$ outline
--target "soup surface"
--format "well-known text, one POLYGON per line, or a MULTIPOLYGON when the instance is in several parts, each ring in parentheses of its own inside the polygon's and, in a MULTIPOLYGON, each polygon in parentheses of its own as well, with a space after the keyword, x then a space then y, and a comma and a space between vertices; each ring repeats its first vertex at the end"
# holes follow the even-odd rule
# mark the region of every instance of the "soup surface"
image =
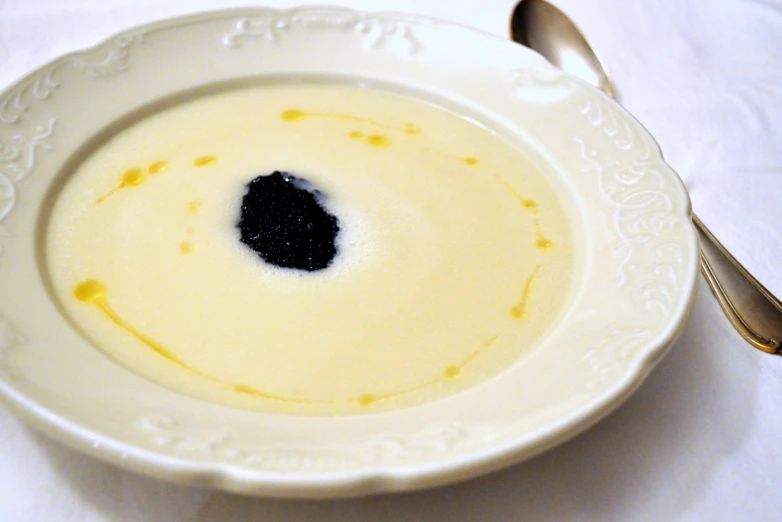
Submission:
POLYGON ((157 113, 117 133, 79 165, 55 201, 47 232, 47 262, 53 288, 67 313, 96 347, 146 378, 191 396, 240 408, 296 414, 354 414, 411 406, 462 391, 497 374, 530 352, 560 314, 569 294, 573 264, 573 243, 564 208, 554 188, 531 159, 492 132, 449 111, 392 93, 349 86, 311 84, 251 87, 202 97, 157 113), (318 191, 317 202, 337 220, 336 254, 326 267, 311 271, 274 266, 244 243, 238 225, 249 182, 277 171, 297 178, 308 191, 318 191))

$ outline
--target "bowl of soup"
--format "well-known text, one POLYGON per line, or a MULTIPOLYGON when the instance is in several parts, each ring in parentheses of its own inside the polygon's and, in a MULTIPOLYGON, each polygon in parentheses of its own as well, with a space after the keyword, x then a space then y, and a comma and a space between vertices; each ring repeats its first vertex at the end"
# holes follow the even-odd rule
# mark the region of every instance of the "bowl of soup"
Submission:
POLYGON ((571 437, 606 415, 634 390, 676 339, 693 301, 697 251, 687 192, 645 129, 610 99, 518 45, 453 24, 409 15, 362 13, 340 8, 309 7, 283 11, 259 8, 222 11, 158 22, 122 33, 91 49, 63 57, 23 77, 0 97, 0 140, 12 150, 0 159, 0 394, 27 422, 48 435, 95 457, 154 477, 252 494, 297 497, 336 497, 421 488, 458 481, 523 460, 571 437))

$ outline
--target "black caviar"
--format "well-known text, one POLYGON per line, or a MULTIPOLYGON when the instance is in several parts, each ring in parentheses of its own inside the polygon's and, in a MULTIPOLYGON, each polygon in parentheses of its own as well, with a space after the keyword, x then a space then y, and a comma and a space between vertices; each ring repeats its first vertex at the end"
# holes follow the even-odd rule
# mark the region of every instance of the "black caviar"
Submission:
POLYGON ((237 225, 241 233, 241 241, 267 262, 278 267, 314 271, 327 268, 337 254, 336 239, 339 229, 338 219, 323 207, 324 196, 309 181, 276 170, 273 174, 258 176, 247 184, 247 191, 242 200, 241 215, 237 225))

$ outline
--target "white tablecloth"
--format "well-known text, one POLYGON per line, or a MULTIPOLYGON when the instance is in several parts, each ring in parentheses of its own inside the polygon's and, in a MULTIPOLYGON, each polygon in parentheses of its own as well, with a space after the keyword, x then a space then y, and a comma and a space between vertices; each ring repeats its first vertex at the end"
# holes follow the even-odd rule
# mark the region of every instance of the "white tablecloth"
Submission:
MULTIPOLYGON (((6 410, 0 408, 0 521, 164 521, 369 521, 516 520, 641 521, 782 520, 782 443, 782 359, 750 349, 728 324, 706 286, 702 282, 691 321, 672 352, 632 398, 606 420, 579 437, 539 457, 506 470, 462 484, 429 491, 352 500, 306 502, 248 498, 162 483, 108 466, 57 445, 32 432, 6 410)), ((559 0, 554 2, 577 21, 610 67, 623 104, 648 127, 689 188, 697 213, 748 268, 777 295, 782 295, 782 222, 778 218, 782 191, 782 0, 559 0)), ((219 0, 0 0, 0 87, 57 55, 93 44, 119 30, 161 17, 248 3, 219 0)), ((455 2, 447 0, 339 0, 344 5, 361 9, 417 12, 466 24, 505 36, 514 0, 455 2)), ((293 6, 295 1, 265 1, 266 6, 293 6)))

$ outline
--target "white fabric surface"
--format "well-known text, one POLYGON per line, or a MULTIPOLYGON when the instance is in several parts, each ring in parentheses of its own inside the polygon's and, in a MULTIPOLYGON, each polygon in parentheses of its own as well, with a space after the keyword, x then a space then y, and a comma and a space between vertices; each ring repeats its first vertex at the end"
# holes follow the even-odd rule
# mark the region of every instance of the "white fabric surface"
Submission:
MULTIPOLYGON (((306 502, 248 498, 162 483, 108 466, 56 445, 29 430, 5 409, 0 409, 0 521, 329 521, 529 520, 626 521, 781 520, 782 504, 778 480, 782 472, 782 359, 749 348, 727 323, 706 286, 702 282, 693 315, 682 338, 641 389, 613 415, 583 435, 539 457, 506 470, 459 485, 422 492, 354 500, 306 502)), ((777 295, 782 295, 782 225, 777 217, 782 184, 782 0, 556 0, 556 4, 576 20, 611 69, 621 100, 654 134, 670 162, 689 186, 696 211, 730 250, 777 295)), ((0 0, 0 87, 57 55, 93 44, 119 30, 151 20, 199 10, 245 4, 220 0, 0 0)), ((514 0, 488 0, 458 3, 446 0, 340 0, 341 4, 361 9, 417 12, 466 24, 505 36, 514 0)), ((265 1, 266 6, 293 6, 296 1, 265 1)))

